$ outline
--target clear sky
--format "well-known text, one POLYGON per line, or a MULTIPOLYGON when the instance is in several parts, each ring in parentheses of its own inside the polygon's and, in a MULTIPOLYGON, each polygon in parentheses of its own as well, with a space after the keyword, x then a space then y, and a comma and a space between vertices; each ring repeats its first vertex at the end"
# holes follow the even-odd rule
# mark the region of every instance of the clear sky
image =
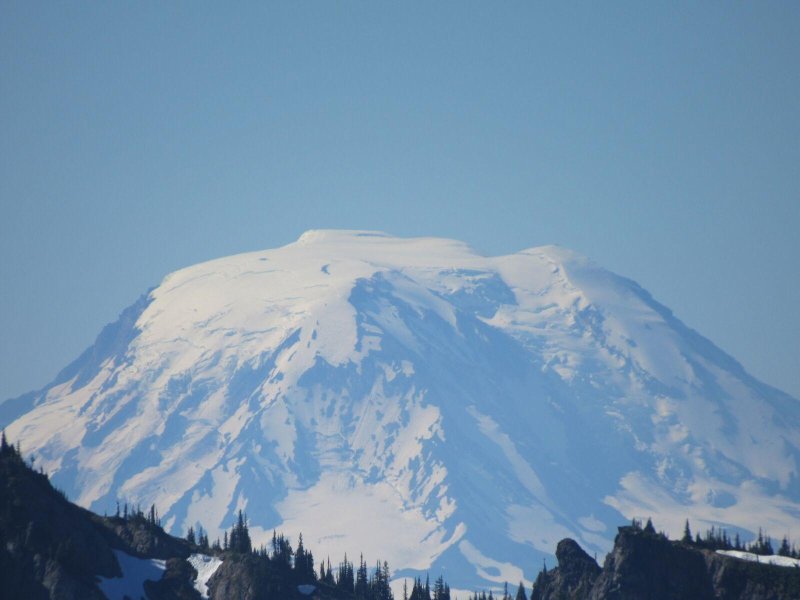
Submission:
POLYGON ((102 326, 170 271, 218 256, 284 245, 309 228, 374 228, 405 236, 434 235, 462 239, 488 255, 552 243, 565 245, 642 284, 682 319, 742 362, 754 375, 800 398, 800 2, 432 3, 12 2, 0 0, 0 399, 41 387, 91 343, 102 326))

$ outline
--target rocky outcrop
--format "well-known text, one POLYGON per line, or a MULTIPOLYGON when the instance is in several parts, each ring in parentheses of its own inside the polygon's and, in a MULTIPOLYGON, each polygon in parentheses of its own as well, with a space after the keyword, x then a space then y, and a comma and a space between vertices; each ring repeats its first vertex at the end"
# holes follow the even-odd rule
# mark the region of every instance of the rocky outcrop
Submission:
POLYGON ((629 527, 621 527, 602 569, 572 540, 566 539, 559 543, 557 550, 558 568, 540 573, 535 583, 531 600, 797 600, 800 596, 800 569, 748 562, 670 540, 652 530, 629 527))
POLYGON ((582 598, 600 599, 637 600, 646 597, 655 600, 679 599, 712 600, 717 597, 707 572, 704 552, 669 540, 663 535, 630 527, 621 527, 616 538, 614 548, 607 557, 603 568, 592 589, 592 593, 582 598))
POLYGON ((145 581, 144 587, 149 600, 201 600, 201 595, 192 584, 197 575, 196 571, 186 560, 179 558, 171 558, 166 561, 166 570, 160 581, 145 581))
POLYGON ((597 564, 574 540, 567 538, 557 543, 556 556, 559 567, 550 571, 542 571, 537 578, 531 600, 571 598, 583 598, 588 596, 601 570, 597 564))
POLYGON ((264 563, 251 555, 233 555, 219 567, 208 583, 209 597, 213 599, 236 598, 242 600, 267 600, 274 597, 282 597, 278 595, 273 595, 277 590, 270 589, 264 563))
POLYGON ((185 541, 169 535, 162 528, 150 523, 143 519, 131 519, 127 520, 116 517, 102 518, 102 530, 110 544, 116 548, 123 548, 131 554, 143 557, 162 559, 168 559, 176 557, 184 559, 190 555, 190 547, 185 541))

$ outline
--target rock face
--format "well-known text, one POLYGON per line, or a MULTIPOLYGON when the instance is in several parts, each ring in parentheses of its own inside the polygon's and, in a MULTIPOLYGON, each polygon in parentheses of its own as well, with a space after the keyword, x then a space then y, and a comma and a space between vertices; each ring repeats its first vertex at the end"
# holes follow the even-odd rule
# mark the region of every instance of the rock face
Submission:
POLYGON ((235 598, 243 600, 258 600, 267 599, 271 597, 267 588, 267 576, 262 566, 252 557, 246 556, 224 561, 210 580, 208 585, 210 598, 235 598))
POLYGON ((800 597, 800 569, 748 562, 669 540, 660 534, 631 527, 621 527, 602 569, 572 540, 566 539, 560 542, 557 549, 558 567, 539 574, 530 600, 795 600, 800 597))
POLYGON ((626 527, 620 529, 613 551, 607 556, 603 569, 593 587, 590 597, 598 599, 603 598, 633 599, 646 597, 656 599, 694 598, 700 600, 715 598, 712 583, 707 571, 704 552, 674 543, 660 535, 626 527))
POLYGON ((601 570, 597 564, 574 540, 567 538, 557 543, 556 556, 559 567, 553 571, 541 573, 537 579, 532 600, 543 598, 583 598, 587 597, 601 570))

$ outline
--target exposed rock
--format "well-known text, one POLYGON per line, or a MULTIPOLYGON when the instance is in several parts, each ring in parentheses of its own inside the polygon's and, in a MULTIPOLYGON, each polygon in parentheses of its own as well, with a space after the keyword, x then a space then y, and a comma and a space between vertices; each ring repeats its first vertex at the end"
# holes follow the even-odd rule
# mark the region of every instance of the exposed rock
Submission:
POLYGON ((630 527, 621 527, 615 541, 614 549, 606 558, 604 566, 588 597, 594 599, 638 600, 645 597, 654 600, 681 599, 708 600, 716 598, 702 551, 669 540, 663 535, 630 527))
POLYGON ((748 562, 674 541, 652 531, 631 527, 621 527, 602 569, 571 539, 560 541, 557 548, 558 568, 540 573, 535 583, 531 600, 797 600, 800 596, 800 569, 748 562))
POLYGON ((143 557, 162 559, 168 559, 174 557, 187 558, 191 553, 188 544, 183 540, 171 536, 159 527, 150 523, 143 519, 125 519, 113 517, 102 519, 103 530, 110 543, 117 548, 124 548, 131 554, 143 557))
POLYGON ((538 576, 531 600, 555 599, 579 597, 585 598, 591 590, 594 582, 601 570, 597 563, 573 540, 568 538, 560 541, 557 546, 556 557, 558 561, 558 567, 548 572, 543 571, 538 576))
POLYGON ((197 577, 197 571, 183 558, 169 558, 166 563, 166 570, 162 578, 158 582, 147 581, 144 585, 149 600, 201 600, 201 595, 191 583, 197 577))
POLYGON ((234 555, 223 562, 208 582, 209 596, 212 600, 222 600, 230 598, 235 598, 239 600, 266 600, 280 595, 273 596, 267 585, 267 577, 262 564, 251 555, 234 555))

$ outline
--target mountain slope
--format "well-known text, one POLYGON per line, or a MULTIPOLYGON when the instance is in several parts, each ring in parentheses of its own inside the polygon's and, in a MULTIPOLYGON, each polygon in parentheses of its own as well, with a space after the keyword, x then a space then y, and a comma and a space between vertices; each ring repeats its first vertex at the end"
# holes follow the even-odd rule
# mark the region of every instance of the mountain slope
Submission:
POLYGON ((264 542, 276 526, 294 536, 302 530, 315 531, 314 546, 334 556, 362 549, 405 571, 443 568, 456 587, 529 579, 559 539, 572 536, 593 552, 610 549, 614 523, 655 513, 670 531, 679 531, 684 518, 787 532, 800 514, 797 462, 800 455, 800 404, 794 399, 751 378, 736 361, 684 325, 640 287, 562 248, 544 246, 501 257, 481 257, 459 242, 433 238, 401 239, 374 232, 311 231, 289 246, 215 260, 174 272, 104 330, 94 345, 45 389, 0 405, 0 418, 70 496, 97 511, 110 510, 118 498, 160 507, 167 529, 179 534, 200 521, 213 535, 230 525, 238 508, 249 512, 255 543, 264 542), (393 541, 394 555, 381 554, 374 531, 393 541))

